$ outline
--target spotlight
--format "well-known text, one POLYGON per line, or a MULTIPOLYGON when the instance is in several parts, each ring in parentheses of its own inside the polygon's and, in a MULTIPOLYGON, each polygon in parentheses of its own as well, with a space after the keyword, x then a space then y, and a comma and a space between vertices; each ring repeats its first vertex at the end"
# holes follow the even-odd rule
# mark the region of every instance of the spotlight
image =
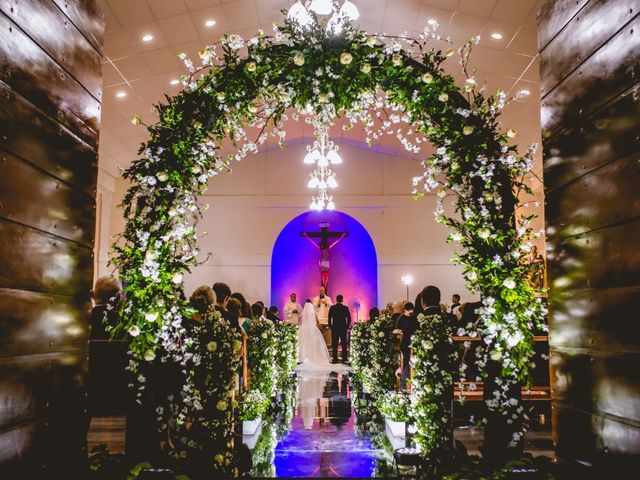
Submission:
POLYGON ((119 98, 123 98, 127 96, 127 93, 123 91, 120 91, 116 93, 116 97, 119 98))
POLYGON ((503 36, 501 33, 495 32, 491 34, 491 37, 496 40, 500 40, 504 37, 503 36))
POLYGON ((205 22, 205 26, 210 28, 211 27, 215 26, 217 22, 215 20, 211 19, 210 19, 205 22))
POLYGON ((172 79, 170 82, 171 85, 177 85, 181 82, 177 79, 172 79))
POLYGON ((151 34, 147 34, 143 36, 142 39, 145 42, 149 42, 153 40, 154 38, 155 37, 151 34))

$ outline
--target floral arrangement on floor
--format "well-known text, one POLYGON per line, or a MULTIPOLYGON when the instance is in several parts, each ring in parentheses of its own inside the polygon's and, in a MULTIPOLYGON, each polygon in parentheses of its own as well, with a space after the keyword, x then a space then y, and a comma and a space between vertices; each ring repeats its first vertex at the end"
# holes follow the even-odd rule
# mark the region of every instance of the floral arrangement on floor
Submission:
POLYGON ((396 422, 410 422, 412 418, 412 408, 410 396, 401 392, 390 391, 382 394, 376 400, 376 404, 380 412, 384 417, 386 419, 396 422))
POLYGON ((270 400, 260 391, 256 389, 251 389, 244 392, 240 400, 237 414, 239 420, 246 421, 251 421, 263 418, 266 411, 270 404, 270 400))
MULTIPOLYGON (((533 238, 541 233, 531 230, 532 215, 516 213, 534 198, 524 179, 532 174, 535 146, 520 154, 511 142, 517 132, 500 127, 499 116, 508 99, 502 90, 487 96, 481 83, 467 67, 469 54, 480 37, 473 37, 458 50, 462 70, 467 78, 459 87, 442 65, 457 52, 437 34, 437 22, 431 22, 417 38, 366 33, 350 25, 349 16, 340 16, 328 29, 312 11, 305 26, 287 18, 270 37, 261 32, 247 40, 232 34, 201 50, 199 66, 182 55, 189 72, 183 79, 183 91, 155 107, 158 123, 146 126, 150 138, 140 149, 141 156, 123 174, 132 183, 122 203, 127 226, 114 248, 113 261, 125 286, 126 298, 114 336, 126 331, 131 353, 131 369, 137 376, 137 387, 148 387, 142 366, 157 357, 186 367, 193 355, 192 345, 185 341, 184 324, 192 315, 183 294, 183 276, 200 261, 196 223, 207 206, 199 204, 198 195, 206 191, 211 177, 232 170, 232 163, 255 151, 272 135, 285 142, 284 121, 302 119, 315 127, 318 134, 327 130, 339 115, 346 119, 346 129, 362 121, 368 142, 382 135, 396 135, 404 147, 415 154, 426 141, 435 146, 435 153, 423 161, 424 174, 414 179, 415 197, 434 191, 437 197, 436 219, 451 229, 449 240, 461 246, 456 258, 463 269, 468 289, 482 293, 481 327, 486 346, 477 353, 485 360, 500 361, 500 384, 510 386, 529 382, 533 347, 533 331, 540 326, 545 312, 537 297, 541 292, 527 281, 534 267, 527 257, 533 238), (222 145, 229 140, 238 150, 223 156, 222 145), (445 213, 445 199, 455 204, 455 212, 445 213), (247 126, 260 132, 255 140, 250 140, 247 126)), ((522 404, 500 387, 487 408, 511 420, 524 418, 522 404)), ((202 397, 189 378, 185 378, 185 409, 202 397)), ((513 421, 512 447, 521 440, 523 422, 513 421)), ((141 116, 135 116, 132 123, 144 124, 141 116)))
POLYGON ((371 331, 372 333, 372 322, 356 322, 351 330, 350 339, 350 357, 351 365, 354 371, 355 380, 357 384, 362 385, 365 378, 365 371, 371 368, 371 357, 369 354, 371 331))
POLYGON ((389 316, 381 315, 371 323, 370 330, 368 354, 371 360, 370 366, 363 370, 363 378, 364 384, 371 393, 375 399, 390 391, 395 391, 396 385, 396 379, 395 372, 398 365, 398 352, 394 351, 393 344, 393 337, 392 332, 395 326, 395 321, 389 316))
POLYGON ((253 390, 258 390, 264 394, 266 398, 270 399, 276 394, 276 381, 277 367, 276 363, 277 353, 277 342, 276 327, 271 320, 264 318, 255 318, 250 325, 248 335, 248 359, 250 387, 253 390))
POLYGON ((412 409, 417 430, 414 439, 423 456, 427 470, 434 474, 441 474, 443 470, 449 467, 452 458, 453 432, 453 388, 454 378, 457 368, 457 356, 452 342, 453 328, 449 315, 443 313, 439 315, 418 315, 419 327, 413 336, 411 345, 412 351, 411 364, 413 369, 412 382, 412 409))
POLYGON ((298 350, 298 330, 297 326, 286 322, 275 322, 276 340, 276 364, 277 368, 276 377, 276 390, 283 393, 288 387, 289 379, 297 364, 298 350))

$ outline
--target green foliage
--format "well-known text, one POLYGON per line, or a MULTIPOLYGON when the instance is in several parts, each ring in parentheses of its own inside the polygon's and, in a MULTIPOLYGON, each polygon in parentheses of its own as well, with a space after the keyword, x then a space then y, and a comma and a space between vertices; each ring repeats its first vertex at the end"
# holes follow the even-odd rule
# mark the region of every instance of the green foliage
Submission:
POLYGON ((285 322, 277 322, 274 324, 276 336, 276 342, 277 348, 275 349, 276 355, 276 391, 285 391, 287 387, 289 379, 297 364, 298 342, 298 329, 295 325, 285 322))
POLYGON ((276 327, 272 321, 264 318, 257 318, 251 322, 248 334, 248 363, 250 371, 250 386, 252 390, 257 390, 263 393, 266 398, 271 399, 276 392, 276 375, 277 371, 276 358, 277 344, 276 327))
POLYGON ((252 389, 244 392, 239 402, 238 415, 239 420, 246 421, 256 420, 262 418, 266 411, 270 403, 270 399, 265 396, 260 390, 252 389))
POLYGON ((397 422, 410 422, 412 417, 412 410, 410 397, 404 393, 391 391, 383 394, 377 399, 376 403, 381 413, 384 417, 386 419, 397 422))

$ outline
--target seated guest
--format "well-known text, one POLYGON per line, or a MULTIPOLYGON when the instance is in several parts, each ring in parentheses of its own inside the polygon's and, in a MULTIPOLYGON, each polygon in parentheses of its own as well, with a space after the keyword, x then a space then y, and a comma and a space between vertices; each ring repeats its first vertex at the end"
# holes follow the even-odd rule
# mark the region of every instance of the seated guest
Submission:
POLYGON ((483 305, 481 301, 476 302, 470 302, 466 303, 461 307, 462 313, 460 319, 460 323, 464 326, 470 323, 475 326, 479 320, 479 314, 475 312, 477 309, 482 307, 483 305))
POLYGON ((380 315, 380 312, 378 308, 376 307, 374 307, 370 309, 369 314, 369 321, 374 321, 378 319, 380 315))
POLYGON ((264 305, 259 302, 255 302, 251 307, 251 315, 253 319, 264 319, 264 305))
POLYGON ((110 335, 107 331, 107 325, 111 327, 115 326, 118 321, 118 308, 123 298, 122 286, 119 280, 112 276, 103 276, 97 280, 92 293, 94 304, 91 314, 91 334, 90 338, 93 340, 106 340, 110 339, 110 335))
POLYGON ((192 294, 189 301, 191 306, 196 310, 196 312, 193 317, 193 321, 202 322, 207 313, 212 309, 215 308, 216 302, 216 295, 213 289, 208 286, 204 285, 197 288, 192 294))
POLYGON ((403 325, 407 322, 410 317, 414 315, 414 305, 410 302, 406 302, 403 307, 403 312, 401 317, 399 317, 395 325, 395 329, 403 330, 403 325))
POLYGON ((458 310, 461 305, 460 300, 461 298, 459 294, 453 294, 452 297, 452 303, 449 309, 449 313, 453 314, 454 315, 458 318, 460 318, 459 313, 458 315, 458 310))
POLYGON ((266 317, 272 321, 277 322, 278 322, 282 321, 280 317, 279 316, 279 311, 277 306, 271 306, 266 313, 266 317))

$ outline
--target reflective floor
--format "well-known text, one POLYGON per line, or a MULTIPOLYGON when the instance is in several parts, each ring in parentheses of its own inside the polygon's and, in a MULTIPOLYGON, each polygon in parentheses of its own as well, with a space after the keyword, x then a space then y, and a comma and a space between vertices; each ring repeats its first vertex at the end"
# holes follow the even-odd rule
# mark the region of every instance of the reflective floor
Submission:
POLYGON ((358 418, 354 410, 354 398, 348 376, 336 373, 316 373, 298 376, 297 393, 295 397, 296 405, 292 408, 293 418, 278 418, 275 426, 264 424, 253 452, 254 476, 293 477, 346 477, 365 478, 395 476, 395 471, 392 467, 392 448, 378 424, 363 416, 358 418), (274 461, 269 469, 264 463, 268 460, 261 444, 272 443, 275 451, 270 455, 274 461), (268 443, 266 438, 276 436, 268 443))

